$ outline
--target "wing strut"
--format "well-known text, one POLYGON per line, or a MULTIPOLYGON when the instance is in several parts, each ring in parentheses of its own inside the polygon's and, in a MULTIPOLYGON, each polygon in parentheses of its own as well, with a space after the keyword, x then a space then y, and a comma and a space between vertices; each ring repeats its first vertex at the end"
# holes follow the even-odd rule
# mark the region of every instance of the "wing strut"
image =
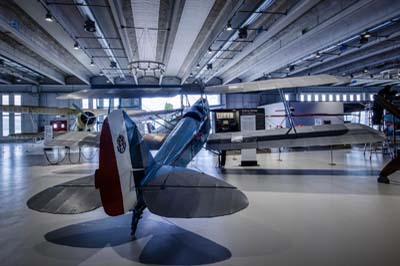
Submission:
POLYGON ((282 89, 278 89, 280 96, 282 100, 284 106, 285 112, 288 118, 290 126, 289 130, 285 133, 287 134, 290 133, 290 132, 293 128, 294 133, 297 134, 297 133, 293 119, 291 115, 291 113, 287 102, 284 96, 283 90, 282 89))

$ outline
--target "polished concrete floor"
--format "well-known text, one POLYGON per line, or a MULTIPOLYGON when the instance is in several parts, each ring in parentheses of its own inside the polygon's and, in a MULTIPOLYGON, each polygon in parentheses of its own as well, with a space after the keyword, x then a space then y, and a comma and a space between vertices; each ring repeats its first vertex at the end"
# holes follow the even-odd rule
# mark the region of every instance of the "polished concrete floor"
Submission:
MULTIPOLYGON (((282 161, 278 161, 278 153, 258 155, 260 166, 245 169, 238 167, 240 156, 229 156, 226 169, 222 171, 217 169, 215 156, 203 150, 189 166, 222 178, 243 190, 248 197, 250 204, 248 208, 234 215, 209 219, 167 219, 151 214, 147 210, 139 225, 137 239, 132 242, 129 237, 130 215, 107 217, 101 208, 91 212, 74 215, 57 215, 37 212, 27 208, 26 202, 30 197, 48 187, 91 174, 97 166, 95 162, 76 165, 65 164, 53 166, 48 165, 41 152, 40 146, 29 144, 2 144, 0 148, 0 247, 0 265, 132 265, 147 264, 170 265, 200 265, 204 264, 227 265, 364 265, 400 266, 400 187, 397 183, 386 185, 376 183, 376 175, 388 159, 379 154, 372 156, 372 161, 364 158, 362 150, 334 150, 334 166, 329 165, 330 151, 291 152, 282 154, 282 161)), ((400 174, 395 174, 392 180, 400 179, 400 174)))

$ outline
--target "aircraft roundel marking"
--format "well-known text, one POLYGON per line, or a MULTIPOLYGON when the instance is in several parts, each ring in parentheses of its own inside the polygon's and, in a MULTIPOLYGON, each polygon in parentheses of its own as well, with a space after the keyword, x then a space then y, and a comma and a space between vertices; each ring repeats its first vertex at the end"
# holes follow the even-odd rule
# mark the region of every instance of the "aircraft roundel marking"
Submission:
POLYGON ((123 135, 121 134, 120 134, 117 139, 117 149, 119 153, 124 153, 126 149, 126 141, 123 135))

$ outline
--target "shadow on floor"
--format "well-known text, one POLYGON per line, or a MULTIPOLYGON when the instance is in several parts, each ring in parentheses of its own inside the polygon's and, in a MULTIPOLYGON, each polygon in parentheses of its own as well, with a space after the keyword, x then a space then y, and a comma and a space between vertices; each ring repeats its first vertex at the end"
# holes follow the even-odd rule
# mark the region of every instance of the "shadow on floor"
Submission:
POLYGON ((310 175, 316 175, 341 176, 379 176, 380 170, 357 170, 335 169, 265 169, 233 168, 224 168, 226 169, 221 169, 221 173, 224 174, 250 175, 310 175))
POLYGON ((214 242, 199 235, 164 221, 157 221, 147 216, 140 221, 136 238, 133 242, 130 237, 130 214, 117 217, 107 218, 71 225, 49 232, 44 236, 47 241, 59 245, 74 247, 99 249, 110 245, 120 256, 130 260, 148 264, 171 265, 198 265, 214 263, 226 260, 232 256, 230 251, 226 248, 214 242))

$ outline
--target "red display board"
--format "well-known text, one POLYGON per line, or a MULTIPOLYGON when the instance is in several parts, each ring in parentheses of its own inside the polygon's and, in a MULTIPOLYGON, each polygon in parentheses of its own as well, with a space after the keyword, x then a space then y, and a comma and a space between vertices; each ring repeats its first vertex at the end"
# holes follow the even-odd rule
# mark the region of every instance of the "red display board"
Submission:
POLYGON ((53 132, 66 131, 67 131, 67 120, 51 120, 50 123, 51 127, 52 125, 53 132))

